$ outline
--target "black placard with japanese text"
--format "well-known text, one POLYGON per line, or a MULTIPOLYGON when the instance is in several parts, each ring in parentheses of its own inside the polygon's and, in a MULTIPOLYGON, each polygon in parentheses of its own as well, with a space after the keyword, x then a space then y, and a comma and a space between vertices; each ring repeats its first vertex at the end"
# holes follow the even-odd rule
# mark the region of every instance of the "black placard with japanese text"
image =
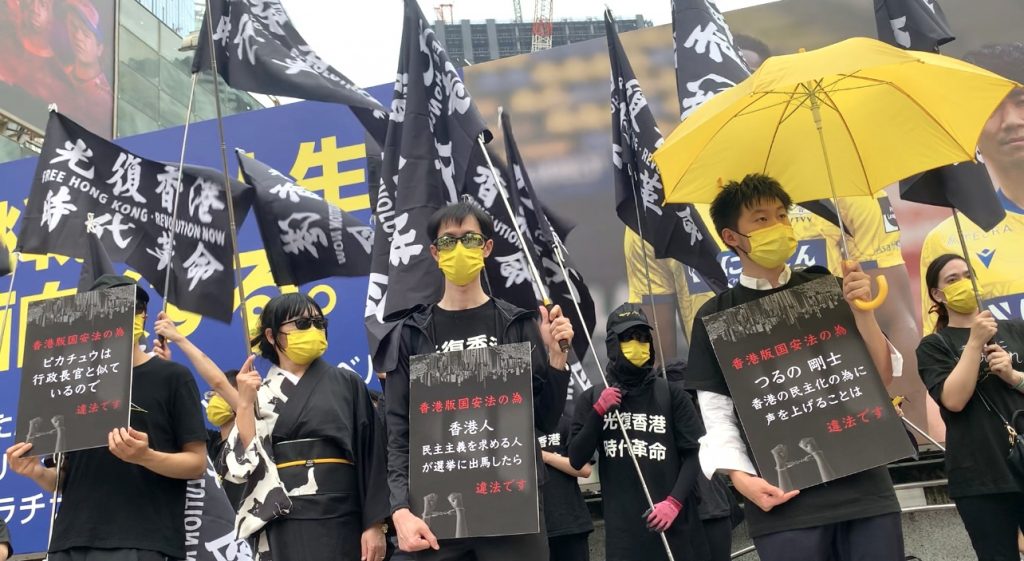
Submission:
POLYGON ((784 490, 802 489, 911 456, 913 449, 855 324, 854 317, 834 277, 823 277, 709 316, 703 319, 761 477, 784 490))
POLYGON ((132 285, 79 293, 29 304, 16 429, 16 441, 33 443, 33 454, 47 454, 107 446, 107 435, 113 428, 128 426, 131 390, 133 341, 132 335, 136 290, 132 285))
POLYGON ((414 512, 424 519, 438 539, 465 537, 525 534, 539 532, 537 479, 533 417, 531 352, 528 342, 483 348, 416 356, 410 358, 410 493, 414 512))

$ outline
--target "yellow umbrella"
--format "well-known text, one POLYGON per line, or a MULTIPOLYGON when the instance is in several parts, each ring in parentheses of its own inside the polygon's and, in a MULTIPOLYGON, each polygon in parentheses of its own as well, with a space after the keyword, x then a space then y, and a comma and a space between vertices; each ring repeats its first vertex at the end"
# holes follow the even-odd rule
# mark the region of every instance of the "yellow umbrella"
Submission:
MULTIPOLYGON (((777 179, 797 203, 815 199, 871 195, 896 181, 933 168, 974 159, 976 143, 986 121, 1007 94, 1019 84, 965 62, 937 54, 902 50, 870 38, 853 38, 816 50, 768 58, 748 79, 710 99, 688 117, 671 134, 653 156, 661 173, 667 202, 707 203, 715 199, 721 179, 738 178, 750 173, 765 173, 777 179)), ((849 258, 844 234, 841 239, 844 259, 849 258)))

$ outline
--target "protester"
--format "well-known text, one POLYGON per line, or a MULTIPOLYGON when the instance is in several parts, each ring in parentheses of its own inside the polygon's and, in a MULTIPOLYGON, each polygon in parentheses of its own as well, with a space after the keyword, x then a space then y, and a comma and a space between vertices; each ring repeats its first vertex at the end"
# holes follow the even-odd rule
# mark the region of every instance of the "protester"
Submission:
POLYGON ((0 561, 5 561, 13 555, 13 549, 11 543, 9 531, 6 522, 2 519, 0 519, 0 561))
MULTIPOLYGON (((384 558, 387 509, 383 429, 362 379, 348 368, 332 366, 321 358, 327 347, 327 322, 319 305, 309 296, 293 292, 270 299, 260 315, 259 335, 251 341, 261 357, 272 363, 264 379, 254 368, 255 354, 246 361, 236 377, 238 392, 229 391, 230 383, 210 362, 198 369, 238 414, 225 446, 226 481, 246 485, 237 522, 240 537, 252 540, 259 559, 306 560, 380 561, 384 558)), ((162 322, 159 331, 170 333, 162 322)), ((190 344, 183 340, 185 350, 190 344)))
MULTIPOLYGON (((699 502, 698 511, 708 546, 711 561, 730 561, 732 552, 732 530, 743 521, 743 514, 732 492, 724 481, 724 476, 717 473, 709 478, 701 473, 697 475, 697 489, 699 502)), ((665 365, 665 375, 670 384, 684 388, 687 364, 683 359, 665 365)), ((695 392, 686 392, 699 415, 700 413, 695 392)))
MULTIPOLYGON (((391 507, 401 549, 418 553, 416 559, 432 561, 474 559, 484 561, 523 559, 546 561, 549 557, 542 512, 538 513, 541 531, 535 534, 447 540, 438 541, 424 521, 410 510, 409 477, 409 357, 461 347, 468 341, 483 340, 488 346, 529 342, 533 349, 534 426, 542 432, 553 432, 563 409, 568 385, 567 353, 561 350, 559 341, 571 342, 574 330, 557 305, 550 310, 541 307, 539 327, 536 314, 490 297, 482 289, 480 274, 493 248, 493 221, 484 211, 472 203, 461 202, 451 204, 437 211, 428 222, 428 234, 433 241, 430 250, 445 278, 444 292, 440 301, 425 307, 405 320, 401 328, 398 364, 387 376, 387 389, 385 393, 389 457, 388 474, 391 492, 391 507)), ((543 484, 545 474, 538 449, 538 484, 543 484)))
POLYGON ((584 391, 576 404, 569 450, 571 466, 581 468, 597 451, 605 518, 606 554, 608 561, 660 560, 668 558, 658 532, 664 532, 676 559, 708 560, 709 552, 697 511, 698 440, 705 431, 684 389, 655 374, 652 329, 639 305, 626 303, 612 311, 607 320, 608 387, 593 386, 584 391), (631 445, 655 506, 651 511, 630 455, 631 445), (619 425, 620 418, 632 442, 624 441, 619 425))
MULTIPOLYGON (((1024 252, 1020 251, 1024 238, 1024 143, 1024 88, 1014 88, 988 119, 978 140, 979 160, 984 162, 1006 214, 1005 218, 988 233, 961 215, 963 235, 971 245, 970 259, 975 270, 980 271, 978 281, 986 306, 1002 318, 1024 319, 1021 305, 1024 299, 1024 252)), ((949 217, 929 232, 921 248, 921 308, 925 333, 931 332, 936 318, 929 311, 932 307, 929 291, 925 285, 926 268, 941 255, 962 252, 955 222, 949 217)), ((1020 83, 1024 83, 1024 42, 990 45, 966 54, 964 60, 1020 83)))
POLYGON ((967 264, 960 255, 946 254, 929 263, 926 273, 926 286, 938 318, 935 332, 925 337, 918 348, 920 375, 937 403, 946 426, 946 465, 949 495, 955 503, 979 561, 1018 560, 1017 530, 1024 527, 1024 488, 1010 471, 1006 460, 1008 448, 1006 428, 1000 417, 1010 420, 1015 412, 1024 409, 1024 323, 1018 320, 996 321, 990 311, 979 312, 967 264))
MULTIPOLYGON (((765 175, 753 174, 725 185, 711 205, 712 220, 721 239, 737 254, 743 267, 738 285, 712 298, 699 309, 692 330, 687 386, 696 390, 707 433, 701 441, 701 465, 707 477, 717 472, 728 474, 737 490, 747 498, 746 515, 750 533, 762 561, 817 561, 828 558, 834 549, 841 559, 871 559, 881 561, 903 561, 903 544, 899 505, 886 467, 882 466, 800 491, 785 492, 759 477, 740 428, 730 394, 702 318, 829 274, 827 270, 815 268, 795 272, 786 264, 797 246, 788 213, 793 201, 778 182, 765 175)), ((851 306, 856 325, 875 367, 886 385, 901 372, 902 359, 883 334, 872 311, 863 311, 851 306)), ((856 262, 844 263, 843 294, 847 302, 871 298, 871 280, 856 262)))
MULTIPOLYGON (((109 447, 66 453, 60 481, 62 501, 53 529, 48 558, 55 561, 120 561, 181 559, 185 557, 184 516, 186 481, 201 477, 206 467, 205 448, 206 434, 197 386, 190 372, 183 366, 146 353, 136 345, 133 350, 131 427, 119 428, 109 432, 109 447)), ((6 450, 8 462, 14 472, 30 478, 46 492, 53 492, 58 482, 56 469, 44 466, 31 452, 31 444, 19 443, 6 450)), ((137 340, 143 337, 149 295, 130 278, 117 275, 102 275, 89 290, 97 290, 128 285, 135 286, 137 295, 133 335, 137 340)))
POLYGON ((573 468, 569 461, 568 445, 571 433, 571 417, 563 413, 558 423, 556 432, 538 437, 543 462, 547 467, 547 481, 543 487, 545 529, 547 533, 550 559, 561 561, 589 561, 589 535, 594 529, 590 513, 579 486, 578 478, 589 478, 592 472, 589 461, 578 469, 573 468))

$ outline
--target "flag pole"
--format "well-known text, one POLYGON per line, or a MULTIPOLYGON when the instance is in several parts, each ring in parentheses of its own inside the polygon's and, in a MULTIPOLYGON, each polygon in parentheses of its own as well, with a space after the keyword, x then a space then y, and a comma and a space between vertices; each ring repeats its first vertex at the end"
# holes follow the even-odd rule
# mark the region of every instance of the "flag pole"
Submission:
POLYGON ((963 256, 963 258, 967 265, 974 294, 978 308, 979 313, 984 310, 979 288, 977 282, 975 271, 970 259, 967 246, 963 232, 958 210, 953 207, 952 214, 963 256))
POLYGON ((237 292, 241 314, 243 335, 243 346, 245 356, 251 355, 251 348, 249 331, 250 327, 241 274, 241 265, 235 219, 230 177, 228 169, 228 161, 219 91, 219 73, 216 58, 216 50, 213 35, 213 20, 210 0, 205 0, 208 47, 210 51, 211 72, 213 76, 213 84, 217 124, 223 173, 223 182, 226 195, 230 237, 231 237, 237 292))
POLYGON ((48 551, 52 541, 53 531, 57 514, 57 504, 60 491, 60 482, 62 466, 65 453, 57 451, 54 455, 56 472, 55 477, 55 485, 52 498, 50 520, 48 531, 47 544, 48 551))
MULTIPOLYGON (((512 209, 506 192, 490 157, 486 149, 481 134, 478 138, 478 143, 484 155, 506 209, 519 239, 521 247, 526 257, 530 271, 546 305, 551 304, 545 286, 541 281, 539 274, 527 249, 526 242, 512 209)), ((642 471, 632 448, 632 441, 622 423, 618 409, 613 412, 636 472, 649 507, 653 510, 654 503, 642 471)), ((668 557, 669 561, 675 560, 664 532, 658 532, 668 557)), ((610 387, 604 372, 599 363, 599 370, 606 387, 610 387)), ((569 346, 567 341, 559 341, 563 351, 567 351, 569 346)), ((593 351, 594 348, 590 336, 587 332, 584 324, 584 331, 593 351)), ((566 277, 567 281, 571 285, 571 281, 566 277)))
POLYGON ((175 236, 178 217, 179 198, 182 190, 181 180, 182 182, 186 147, 189 131, 195 92, 198 76, 198 72, 192 74, 190 93, 186 112, 182 142, 173 199, 172 219, 168 230, 170 237, 168 246, 167 267, 163 290, 163 306, 162 311, 166 314, 169 303, 170 280, 172 275, 175 236))
MULTIPOLYGON (((479 147, 483 153, 510 220, 515 230, 519 242, 519 246, 523 252, 531 275, 545 306, 549 306, 553 304, 549 296, 546 286, 543 282, 529 250, 525 238, 512 208, 506 191, 499 175, 494 166, 489 154, 486 149, 482 134, 477 137, 479 147)), ((560 348, 564 353, 568 351, 570 347, 569 342, 564 340, 558 340, 560 348)))
POLYGON ((15 251, 11 253, 12 263, 12 269, 11 276, 7 292, 6 314, 3 322, 0 326, 0 349, 6 340, 7 332, 7 325, 11 320, 11 316, 15 304, 14 299, 14 293, 13 293, 17 271, 20 263, 20 252, 15 251))

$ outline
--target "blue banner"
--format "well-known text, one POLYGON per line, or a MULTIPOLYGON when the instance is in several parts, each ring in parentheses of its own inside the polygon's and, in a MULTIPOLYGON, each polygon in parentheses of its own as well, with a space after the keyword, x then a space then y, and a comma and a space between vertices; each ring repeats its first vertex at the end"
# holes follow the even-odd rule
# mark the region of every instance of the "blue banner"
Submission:
MULTIPOLYGON (((296 179, 297 183, 310 189, 366 222, 370 219, 364 130, 346 106, 316 102, 302 102, 225 117, 224 124, 231 176, 238 177, 237 161, 232 152, 236 147, 296 179)), ((29 303, 75 292, 81 265, 73 259, 52 256, 22 256, 13 288, 9 289, 10 277, 0 278, 0 322, 6 322, 0 344, 0 451, 13 444, 20 381, 23 339, 29 303)), ((333 278, 297 287, 317 299, 330 319, 326 359, 335 364, 348 364, 374 388, 380 388, 369 362, 363 321, 367 278, 333 278)), ((0 516, 8 523, 17 552, 43 551, 46 545, 51 495, 44 493, 29 480, 12 473, 4 458, 0 467, 0 516)), ((229 325, 171 308, 169 312, 181 330, 223 369, 239 368, 246 359, 236 293, 223 296, 235 299, 233 324, 229 325)), ((285 289, 275 287, 254 218, 250 215, 239 230, 242 280, 250 322, 255 322, 265 303, 285 289)), ((0 183, 4 189, 0 202, 0 225, 6 246, 13 249, 36 163, 36 157, 0 165, 0 183)), ((117 140, 119 144, 149 159, 178 162, 184 128, 179 127, 117 140)), ((220 143, 215 120, 190 126, 185 162, 221 169, 220 143)), ((143 281, 151 296, 147 329, 152 331, 152 323, 163 304, 155 290, 143 281)), ((373 94, 390 97, 390 85, 373 90, 373 94)), ((188 361, 172 346, 175 361, 188 361)), ((199 379, 200 391, 208 389, 199 379)), ((120 272, 124 264, 114 264, 120 272)))

